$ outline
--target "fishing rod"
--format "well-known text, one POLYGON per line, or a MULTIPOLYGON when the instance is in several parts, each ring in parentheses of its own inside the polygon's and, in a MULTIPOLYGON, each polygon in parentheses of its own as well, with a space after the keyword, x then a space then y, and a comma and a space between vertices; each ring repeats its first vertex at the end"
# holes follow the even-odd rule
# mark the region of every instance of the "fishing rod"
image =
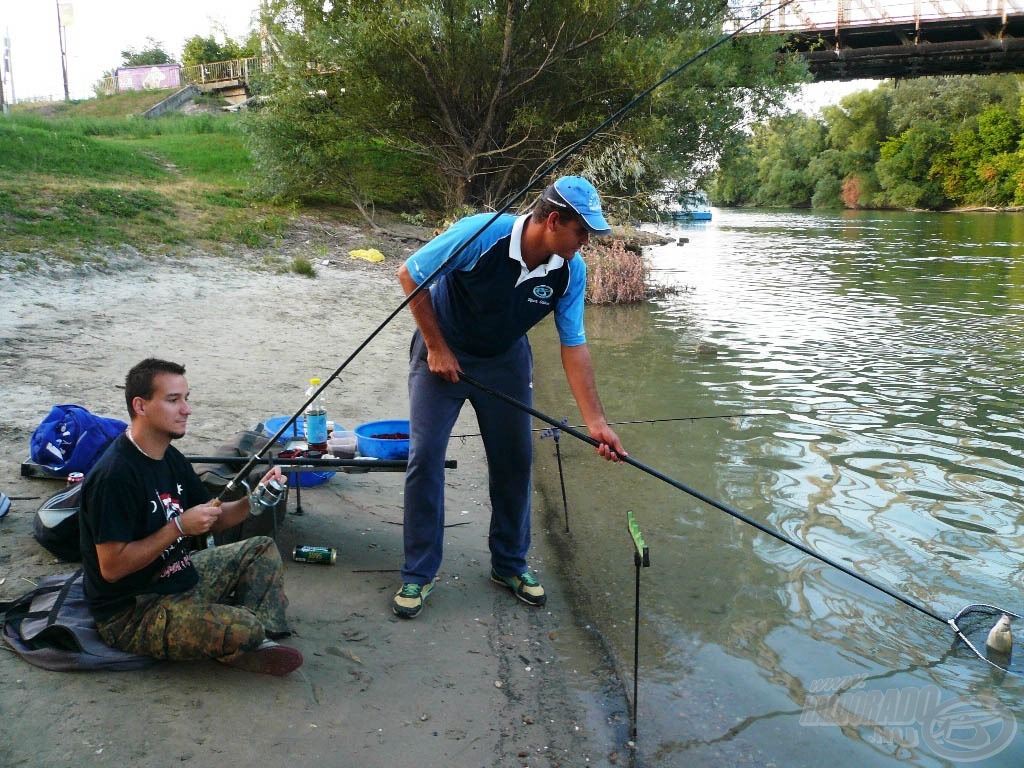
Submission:
MULTIPOLYGON (((724 414, 715 414, 685 417, 674 417, 650 419, 624 420, 607 422, 609 426, 634 425, 665 423, 683 421, 692 421, 716 419, 741 418, 755 416, 763 416, 784 414, 784 411, 770 410, 724 414)), ((464 433, 452 436, 453 439, 458 439, 481 436, 481 433, 464 433)), ((532 428, 532 432, 545 431, 549 428, 532 428)), ((587 425, 571 425, 577 428, 581 428, 587 425)))
MULTIPOLYGON (((690 495, 699 500, 816 559, 881 592, 911 608, 952 628, 958 637, 982 660, 1003 671, 1006 669, 993 662, 981 653, 958 626, 958 622, 970 613, 979 612, 991 615, 1006 614, 1013 618, 1022 619, 1017 613, 988 604, 971 604, 962 608, 953 618, 946 618, 918 602, 895 591, 891 588, 855 571, 839 562, 721 502, 627 455, 619 456, 620 460, 690 495)), ((482 391, 499 399, 595 447, 600 447, 601 443, 589 435, 563 424, 554 418, 508 395, 483 384, 467 374, 460 372, 460 379, 482 391)))
POLYGON ((251 458, 228 483, 216 501, 233 491, 248 475, 255 463, 286 431, 342 372, 383 330, 396 316, 436 280, 451 262, 540 181, 562 166, 568 158, 590 143, 599 133, 616 122, 659 87, 749 28, 789 5, 796 0, 783 0, 779 4, 755 17, 692 56, 636 96, 598 125, 585 136, 562 151, 547 166, 537 173, 478 229, 399 303, 395 308, 316 389, 312 392, 298 409, 251 458))
MULTIPOLYGON (((302 457, 292 458, 257 459, 253 464, 286 468, 285 473, 301 471, 311 468, 319 470, 334 468, 348 468, 378 471, 393 471, 407 468, 408 461, 404 459, 382 459, 360 456, 347 459, 327 456, 328 457, 302 457)), ((249 457, 241 456, 195 455, 186 455, 184 459, 194 464, 211 464, 238 465, 249 461, 249 457)), ((444 465, 446 469, 457 469, 457 460, 446 459, 444 465)))

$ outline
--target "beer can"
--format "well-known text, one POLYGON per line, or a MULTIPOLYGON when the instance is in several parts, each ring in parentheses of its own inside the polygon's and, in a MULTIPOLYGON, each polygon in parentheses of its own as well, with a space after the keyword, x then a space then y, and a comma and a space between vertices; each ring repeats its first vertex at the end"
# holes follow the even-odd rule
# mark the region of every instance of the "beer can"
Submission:
POLYGON ((294 548, 293 555, 293 559, 298 562, 313 563, 332 565, 336 562, 337 554, 337 550, 332 547, 305 545, 298 545, 294 548))
POLYGON ((67 477, 67 482, 68 486, 84 481, 84 473, 80 472, 70 472, 67 477))

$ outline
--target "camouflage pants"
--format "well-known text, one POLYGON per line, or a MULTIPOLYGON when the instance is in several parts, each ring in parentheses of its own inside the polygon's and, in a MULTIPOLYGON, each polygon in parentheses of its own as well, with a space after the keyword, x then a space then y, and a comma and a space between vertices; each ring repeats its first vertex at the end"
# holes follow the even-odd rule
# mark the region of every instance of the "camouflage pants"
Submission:
POLYGON ((264 640, 266 631, 281 632, 287 630, 285 613, 287 602, 283 587, 283 563, 275 542, 270 537, 261 536, 193 553, 192 559, 199 575, 199 582, 190 590, 176 594, 146 594, 135 597, 135 605, 98 624, 99 634, 108 645, 124 651, 169 660, 214 658, 226 661, 255 648, 264 640))

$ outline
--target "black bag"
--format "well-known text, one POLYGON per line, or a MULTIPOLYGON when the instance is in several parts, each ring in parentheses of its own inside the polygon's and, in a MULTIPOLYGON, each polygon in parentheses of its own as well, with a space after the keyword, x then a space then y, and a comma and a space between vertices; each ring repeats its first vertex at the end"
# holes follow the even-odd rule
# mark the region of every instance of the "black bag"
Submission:
POLYGON ((3 615, 2 638, 24 659, 35 666, 58 671, 87 670, 126 670, 139 669, 157 663, 155 658, 127 653, 107 646, 100 636, 84 596, 82 570, 72 573, 42 578, 34 590, 8 603, 0 604, 3 615))
POLYGON ((54 494, 45 501, 35 513, 33 521, 33 536, 45 548, 60 559, 65 561, 76 562, 81 560, 79 521, 79 513, 83 482, 76 482, 54 494))

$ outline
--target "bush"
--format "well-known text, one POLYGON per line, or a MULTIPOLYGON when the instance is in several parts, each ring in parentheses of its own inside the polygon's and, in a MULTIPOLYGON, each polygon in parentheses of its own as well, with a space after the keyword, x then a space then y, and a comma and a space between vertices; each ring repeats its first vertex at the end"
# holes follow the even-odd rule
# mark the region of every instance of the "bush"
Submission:
POLYGON ((649 267, 641 254, 627 249, 623 240, 615 239, 609 244, 592 242, 583 251, 588 263, 588 278, 586 294, 586 301, 595 304, 613 304, 641 302, 645 299, 649 267))

